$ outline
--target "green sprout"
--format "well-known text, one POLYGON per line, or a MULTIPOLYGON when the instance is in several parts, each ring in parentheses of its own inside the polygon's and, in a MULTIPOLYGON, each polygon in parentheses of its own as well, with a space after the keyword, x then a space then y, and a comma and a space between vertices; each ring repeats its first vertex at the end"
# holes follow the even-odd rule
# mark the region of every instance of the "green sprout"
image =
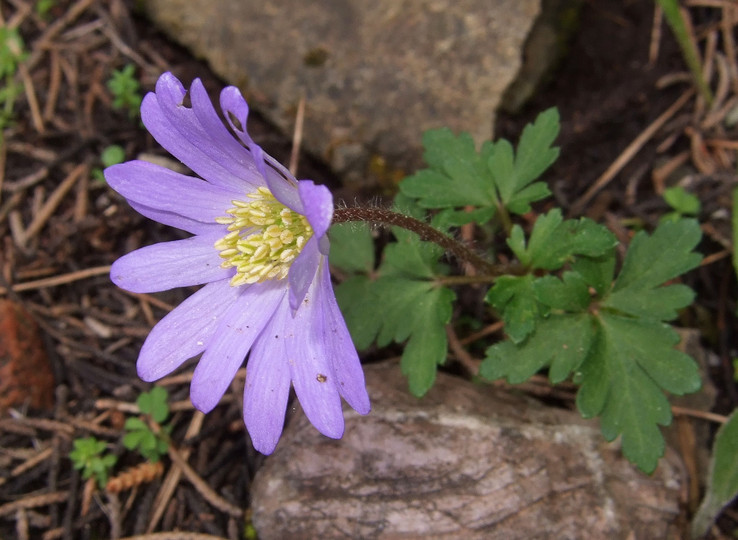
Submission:
POLYGON ((701 204, 699 198, 688 192, 682 186, 674 186, 664 190, 663 197, 666 203, 674 210, 666 214, 661 217, 660 222, 664 222, 669 221, 674 222, 684 217, 696 217, 701 210, 701 204))
POLYGON ((81 469, 83 478, 88 479, 94 475, 97 480, 99 488, 103 488, 106 485, 109 473, 117 461, 116 455, 103 453, 108 445, 103 441, 99 441, 94 437, 87 438, 78 438, 73 441, 74 449, 70 452, 69 456, 73 463, 75 469, 81 469))
MULTIPOLYGON (((123 445, 130 450, 138 450, 141 455, 152 462, 156 462, 167 453, 169 435, 172 426, 161 426, 160 433, 155 433, 147 422, 138 416, 126 420, 124 427, 126 433, 123 438, 123 445)), ((161 387, 155 387, 149 392, 142 393, 137 400, 139 410, 157 425, 165 421, 169 415, 169 408, 167 403, 168 395, 167 391, 161 387)))
MULTIPOLYGON (((113 165, 122 163, 125 159, 125 151, 120 145, 110 145, 104 149, 100 156, 100 160, 104 169, 113 165)), ((93 178, 101 182, 105 182, 103 171, 100 167, 93 169, 92 174, 93 178)))
POLYGON ((142 99, 140 91, 140 85, 134 74, 135 68, 134 64, 129 64, 120 70, 114 70, 112 75, 107 84, 108 89, 113 93, 113 107, 117 109, 127 109, 130 117, 134 118, 138 115, 142 99))
POLYGON ((704 98, 708 105, 711 105, 713 101, 713 95, 703 75, 700 60, 699 53, 689 35, 689 32, 680 12, 680 6, 678 0, 656 0, 657 4, 662 8, 665 18, 672 30, 682 51, 682 54, 691 72, 698 91, 704 98))
POLYGON ((56 0, 39 0, 36 4, 36 12, 42 19, 46 20, 49 15, 49 13, 56 5, 56 0))
POLYGON ((19 65, 27 56, 24 43, 17 29, 4 26, 0 26, 0 130, 7 128, 12 122, 15 101, 22 91, 22 87, 14 81, 19 65))

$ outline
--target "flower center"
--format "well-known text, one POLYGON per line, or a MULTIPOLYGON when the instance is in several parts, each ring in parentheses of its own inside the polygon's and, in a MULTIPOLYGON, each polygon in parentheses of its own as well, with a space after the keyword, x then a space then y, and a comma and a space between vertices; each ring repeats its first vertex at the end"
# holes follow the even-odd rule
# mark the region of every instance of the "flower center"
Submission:
POLYGON ((227 225, 229 233, 215 243, 215 248, 219 250, 223 268, 235 267, 237 271, 229 283, 233 286, 261 282, 272 279, 283 279, 287 276, 290 265, 299 254, 305 244, 314 233, 306 217, 289 209, 278 201, 266 187, 260 187, 257 191, 247 194, 248 201, 232 200, 233 207, 226 211, 228 216, 216 218, 217 223, 227 225))

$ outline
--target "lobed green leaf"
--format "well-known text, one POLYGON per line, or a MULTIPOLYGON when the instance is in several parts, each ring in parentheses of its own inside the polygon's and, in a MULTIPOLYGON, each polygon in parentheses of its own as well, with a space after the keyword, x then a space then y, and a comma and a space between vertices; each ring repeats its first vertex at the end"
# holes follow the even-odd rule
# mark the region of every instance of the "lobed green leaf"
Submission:
POLYGON ((584 417, 601 416, 601 428, 606 440, 612 440, 621 434, 624 454, 646 472, 652 472, 663 452, 664 444, 658 425, 668 425, 671 420, 670 406, 662 390, 677 394, 697 391, 701 385, 696 363, 687 355, 673 348, 678 341, 678 335, 670 326, 655 320, 630 318, 602 311, 595 319, 599 328, 591 352, 580 368, 581 386, 577 396, 577 405, 584 417))
POLYGON ((535 180, 557 159, 560 150, 551 146, 559 132, 559 113, 554 107, 538 115, 534 123, 525 127, 518 144, 516 157, 512 146, 507 140, 501 140, 495 145, 492 153, 488 160, 488 166, 492 174, 501 201, 511 212, 520 214, 530 210, 530 203, 544 198, 550 194, 548 187, 543 183, 530 184, 535 180))
POLYGON ((399 186, 404 195, 417 199, 420 205, 425 208, 443 208, 467 206, 496 206, 496 199, 494 185, 486 164, 492 150, 491 142, 484 144, 481 151, 477 152, 473 139, 469 133, 462 133, 457 136, 447 128, 427 131, 423 136, 424 158, 430 167, 404 179, 399 186))
POLYGON ((620 273, 613 287, 613 293, 628 288, 641 291, 656 287, 698 266, 702 259, 701 255, 692 251, 701 240, 701 232, 698 222, 692 219, 683 219, 676 222, 661 223, 650 236, 642 230, 636 234, 629 247, 620 273))
POLYGON ((528 256, 531 261, 530 265, 534 268, 553 270, 560 268, 568 262, 572 262, 578 256, 597 257, 605 255, 617 245, 617 239, 607 228, 586 218, 582 218, 578 220, 564 220, 558 208, 538 217, 531 233, 528 248, 528 256))
POLYGON ((523 342, 517 345, 509 341, 500 342, 488 348, 485 358, 480 367, 480 375, 490 380, 505 378, 514 385, 523 382, 546 366, 550 366, 549 375, 552 382, 557 383, 566 379, 585 359, 589 351, 594 331, 590 317, 584 313, 572 315, 552 315, 539 321, 533 333, 523 342))

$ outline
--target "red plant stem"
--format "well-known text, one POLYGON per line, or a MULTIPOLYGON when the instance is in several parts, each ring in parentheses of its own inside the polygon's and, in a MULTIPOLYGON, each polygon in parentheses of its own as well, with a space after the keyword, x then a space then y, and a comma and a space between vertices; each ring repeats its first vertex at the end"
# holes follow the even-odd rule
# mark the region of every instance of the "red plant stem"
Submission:
POLYGON ((510 273, 512 269, 506 265, 499 265, 491 263, 474 252, 461 243, 442 233, 428 224, 414 218, 385 209, 373 207, 352 207, 334 209, 333 223, 339 223, 357 221, 361 221, 391 226, 397 226, 415 233, 423 240, 435 243, 458 258, 471 264, 479 271, 489 276, 499 276, 503 274, 510 273))

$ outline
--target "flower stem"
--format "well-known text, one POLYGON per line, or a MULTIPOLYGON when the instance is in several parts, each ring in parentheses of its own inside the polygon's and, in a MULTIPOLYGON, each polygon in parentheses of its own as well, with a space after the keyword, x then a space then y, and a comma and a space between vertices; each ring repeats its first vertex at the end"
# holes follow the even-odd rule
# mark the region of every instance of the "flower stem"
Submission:
POLYGON ((353 207, 334 209, 333 223, 339 223, 355 221, 362 221, 391 226, 397 226, 415 233, 423 240, 435 243, 458 258, 473 265, 476 269, 490 278, 511 272, 510 266, 494 264, 478 255, 461 243, 446 235, 424 222, 406 215, 380 208, 372 207, 353 207))

